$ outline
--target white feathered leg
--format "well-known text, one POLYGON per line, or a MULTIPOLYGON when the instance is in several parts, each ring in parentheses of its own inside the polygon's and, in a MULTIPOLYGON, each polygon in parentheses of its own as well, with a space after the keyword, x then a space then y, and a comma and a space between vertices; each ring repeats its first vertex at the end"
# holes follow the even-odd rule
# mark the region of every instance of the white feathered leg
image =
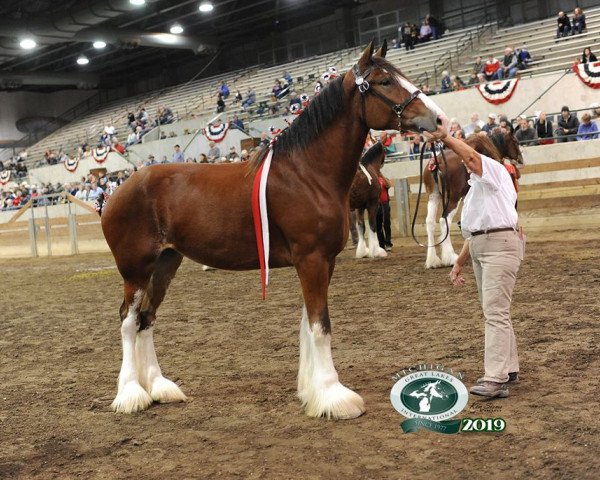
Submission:
MULTIPOLYGON (((455 252, 453 247, 451 238, 451 234, 448 234, 447 238, 442 242, 441 247, 441 262, 443 266, 453 266, 459 256, 455 252)), ((458 205, 455 209, 450 212, 447 216, 448 227, 449 227, 451 232, 453 219, 458 209, 458 205)), ((442 235, 440 239, 446 235, 446 222, 442 217, 440 220, 440 226, 442 235)))
POLYGON ((300 360, 298 378, 298 395, 308 416, 341 419, 356 418, 365 412, 364 402, 360 396, 340 383, 333 362, 331 352, 331 335, 323 333, 320 324, 316 323, 311 330, 306 309, 304 306, 300 330, 300 360))
POLYGON ((356 227, 358 235, 358 243, 355 256, 358 258, 363 258, 368 256, 368 252, 364 237, 365 233, 364 212, 357 211, 356 218, 356 227))
POLYGON ((154 346, 153 335, 153 327, 150 327, 138 333, 136 343, 136 353, 138 376, 141 384, 150 395, 153 400, 160 403, 165 403, 185 401, 186 397, 176 384, 163 376, 157 358, 154 346))
POLYGON ((372 230, 369 220, 367 219, 366 223, 367 227, 369 244, 368 246, 369 250, 369 257, 374 258, 383 257, 387 257, 387 253, 385 249, 381 248, 379 244, 379 240, 377 236, 377 232, 372 230))
MULTIPOLYGON (((429 195, 427 207, 426 227, 427 231, 427 245, 435 245, 435 236, 436 220, 438 207, 441 202, 441 197, 439 193, 434 192, 429 195)), ((425 266, 426 269, 435 268, 439 268, 441 265, 441 260, 437 255, 435 247, 432 246, 427 248, 427 256, 425 266)))

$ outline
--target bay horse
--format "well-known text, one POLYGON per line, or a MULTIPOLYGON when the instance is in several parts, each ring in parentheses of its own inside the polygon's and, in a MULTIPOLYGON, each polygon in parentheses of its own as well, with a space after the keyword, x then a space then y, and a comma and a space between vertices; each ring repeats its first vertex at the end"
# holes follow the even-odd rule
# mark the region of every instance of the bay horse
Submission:
MULTIPOLYGON (((470 188, 468 181, 470 176, 460 158, 453 151, 443 150, 446 156, 448 185, 450 199, 447 209, 441 212, 439 223, 441 232, 439 237, 440 241, 446 237, 441 244, 441 259, 436 252, 436 247, 428 247, 425 268, 436 268, 448 266, 453 266, 458 256, 453 247, 450 234, 446 235, 446 218, 448 227, 452 226, 452 221, 462 200, 470 188)), ((495 129, 489 137, 485 133, 473 134, 464 141, 480 153, 502 162, 505 158, 522 165, 523 161, 518 140, 509 132, 495 129)), ((439 185, 430 169, 426 167, 423 173, 423 179, 428 195, 426 225, 428 241, 426 245, 435 245, 435 238, 436 218, 442 204, 442 199, 439 185)), ((440 176, 444 174, 446 168, 443 161, 439 161, 438 167, 440 176)), ((515 169, 519 177, 519 170, 515 169)))
MULTIPOLYGON (((362 397, 340 383, 331 354, 331 326, 328 308, 328 289, 338 253, 345 247, 349 229, 348 216, 349 192, 369 129, 383 130, 397 128, 406 131, 434 131, 438 123, 448 121, 441 110, 385 59, 386 44, 374 55, 372 41, 351 70, 330 83, 272 145, 272 161, 268 179, 267 196, 270 242, 269 266, 273 268, 292 266, 297 270, 304 300, 300 329, 300 355, 298 379, 298 395, 308 416, 340 419, 357 417, 365 411, 362 397)), ((117 394, 112 404, 113 411, 127 413, 146 409, 154 402, 179 402, 187 398, 177 385, 163 376, 154 348, 153 333, 157 310, 164 298, 169 284, 185 256, 199 263, 226 270, 249 270, 259 268, 259 256, 251 200, 255 173, 263 164, 269 148, 262 148, 249 162, 224 164, 173 164, 155 165, 138 171, 117 189, 106 205, 101 218, 102 229, 124 281, 124 299, 120 308, 122 347, 122 360, 117 394)))
POLYGON ((358 235, 358 241, 355 258, 372 257, 387 257, 387 252, 380 247, 377 235, 377 213, 379 206, 379 199, 381 192, 381 186, 378 180, 385 158, 385 150, 383 144, 378 141, 370 147, 360 160, 360 167, 357 171, 352 182, 349 195, 350 201, 350 209, 356 211, 355 222, 358 235), (368 236, 368 249, 364 239, 365 229, 364 214, 367 210, 368 236))

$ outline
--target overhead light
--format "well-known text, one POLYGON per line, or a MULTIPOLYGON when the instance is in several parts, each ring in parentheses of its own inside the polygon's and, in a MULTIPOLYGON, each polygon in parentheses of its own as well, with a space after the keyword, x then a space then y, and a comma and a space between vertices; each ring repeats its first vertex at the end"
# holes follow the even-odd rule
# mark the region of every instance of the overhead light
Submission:
POLYGON ((200 13, 201 12, 206 13, 211 12, 214 8, 213 4, 209 2, 202 2, 199 6, 200 13))
POLYGON ((22 40, 21 39, 20 44, 21 48, 28 50, 35 48, 37 45, 36 41, 31 38, 26 38, 22 40))
POLYGON ((184 29, 183 28, 180 24, 173 24, 170 28, 170 33, 173 34, 179 34, 183 33, 184 29))
POLYGON ((145 0, 129 0, 130 4, 137 6, 140 6, 145 4, 146 3, 145 0))
POLYGON ((89 63, 89 59, 85 56, 84 55, 80 55, 76 60, 77 64, 82 65, 86 65, 89 63))
POLYGON ((93 47, 97 49, 102 49, 106 47, 107 43, 101 40, 99 40, 94 42, 93 43, 93 47))

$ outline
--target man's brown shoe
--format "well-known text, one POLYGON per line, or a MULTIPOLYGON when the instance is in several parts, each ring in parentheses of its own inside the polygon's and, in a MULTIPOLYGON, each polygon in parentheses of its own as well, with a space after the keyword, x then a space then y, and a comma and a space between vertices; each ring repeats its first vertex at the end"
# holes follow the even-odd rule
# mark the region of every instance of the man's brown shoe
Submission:
MULTIPOLYGON (((519 373, 517 372, 512 372, 507 375, 509 375, 509 379, 504 383, 509 384, 514 384, 519 383, 519 373)), ((480 377, 482 378, 477 379, 477 384, 480 384, 484 382, 484 377, 480 377)))
POLYGON ((509 391, 506 383, 501 383, 485 381, 480 384, 475 385, 470 388, 470 393, 477 395, 493 398, 505 398, 509 396, 509 391))

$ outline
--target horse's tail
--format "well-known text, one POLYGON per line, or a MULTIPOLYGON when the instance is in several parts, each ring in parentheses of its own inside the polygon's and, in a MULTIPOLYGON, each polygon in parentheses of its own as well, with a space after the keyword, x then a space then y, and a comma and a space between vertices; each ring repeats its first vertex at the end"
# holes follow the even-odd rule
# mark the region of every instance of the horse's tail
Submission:
POLYGON ((99 215, 100 217, 102 214, 102 212, 106 205, 110 196, 107 192, 103 192, 103 194, 98 197, 97 198, 95 204, 95 209, 99 215))

